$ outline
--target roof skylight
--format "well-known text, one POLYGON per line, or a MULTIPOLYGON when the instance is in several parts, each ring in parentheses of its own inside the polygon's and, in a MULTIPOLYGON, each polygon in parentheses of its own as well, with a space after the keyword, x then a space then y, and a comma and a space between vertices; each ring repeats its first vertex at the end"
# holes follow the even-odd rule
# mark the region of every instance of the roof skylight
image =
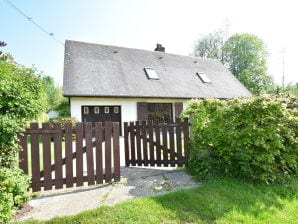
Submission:
POLYGON ((148 78, 148 79, 152 79, 157 80, 159 79, 159 77, 155 70, 152 68, 144 68, 146 74, 148 78))
POLYGON ((211 81, 207 75, 203 72, 197 72, 197 74, 203 83, 211 83, 211 81))

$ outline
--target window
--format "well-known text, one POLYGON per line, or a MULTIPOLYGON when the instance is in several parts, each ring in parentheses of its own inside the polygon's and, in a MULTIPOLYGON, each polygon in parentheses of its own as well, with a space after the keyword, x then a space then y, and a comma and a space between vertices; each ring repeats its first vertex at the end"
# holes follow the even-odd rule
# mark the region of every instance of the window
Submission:
POLYGON ((203 72, 198 72, 197 74, 203 83, 210 83, 211 81, 207 75, 203 72))
POLYGON ((148 79, 158 80, 159 78, 156 72, 153 68, 144 68, 146 74, 148 79))
POLYGON ((109 113, 109 107, 104 107, 104 111, 105 113, 109 113))
POLYGON ((148 118, 150 120, 157 121, 161 123, 168 122, 172 120, 172 104, 170 103, 149 103, 147 104, 148 118))
POLYGON ((89 114, 89 107, 84 107, 83 110, 84 115, 85 114, 89 114))
POLYGON ((99 114, 99 107, 94 107, 94 114, 99 114))
POLYGON ((114 113, 119 113, 119 107, 114 107, 114 113))

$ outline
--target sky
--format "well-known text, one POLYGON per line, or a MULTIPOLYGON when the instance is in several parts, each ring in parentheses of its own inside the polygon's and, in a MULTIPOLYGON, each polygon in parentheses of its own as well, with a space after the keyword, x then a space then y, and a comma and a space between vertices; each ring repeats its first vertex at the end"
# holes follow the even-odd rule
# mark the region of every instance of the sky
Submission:
POLYGON ((2 51, 11 53, 17 62, 29 67, 33 66, 45 74, 53 77, 56 84, 62 86, 63 78, 64 48, 63 44, 65 40, 73 40, 149 50, 154 50, 156 43, 160 43, 166 48, 166 52, 184 55, 190 55, 193 51, 195 41, 203 35, 214 32, 220 28, 226 29, 228 36, 238 33, 251 33, 256 35, 264 41, 269 52, 268 61, 268 74, 274 77, 275 82, 281 84, 283 73, 285 77, 285 84, 298 82, 297 65, 298 59, 297 55, 298 49, 298 22, 297 3, 293 0, 182 0, 57 0, 46 1, 28 0, 10 0, 14 5, 29 17, 45 31, 55 35, 50 36, 36 27, 16 10, 8 4, 8 0, 0 0, 0 39, 8 44, 2 51))

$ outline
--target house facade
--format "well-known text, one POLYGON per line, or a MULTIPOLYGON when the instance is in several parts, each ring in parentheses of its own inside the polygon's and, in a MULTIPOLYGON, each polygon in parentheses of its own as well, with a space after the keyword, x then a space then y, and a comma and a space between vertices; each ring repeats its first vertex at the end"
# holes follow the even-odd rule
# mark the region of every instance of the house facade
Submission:
POLYGON ((197 98, 213 98, 226 99, 238 97, 250 97, 251 93, 217 60, 178 55, 165 53, 165 48, 158 44, 155 51, 151 51, 73 41, 66 41, 65 48, 63 91, 64 96, 69 97, 70 102, 71 116, 76 118, 80 121, 92 122, 99 121, 109 121, 120 122, 123 129, 123 122, 129 121, 153 119, 163 122, 177 118, 190 99, 197 98))

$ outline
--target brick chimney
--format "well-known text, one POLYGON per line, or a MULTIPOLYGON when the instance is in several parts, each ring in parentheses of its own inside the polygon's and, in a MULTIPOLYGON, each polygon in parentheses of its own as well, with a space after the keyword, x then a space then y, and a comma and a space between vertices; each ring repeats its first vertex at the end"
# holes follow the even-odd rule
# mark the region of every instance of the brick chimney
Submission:
POLYGON ((161 44, 157 44, 155 50, 155 51, 164 52, 165 52, 165 46, 164 48, 161 44))

